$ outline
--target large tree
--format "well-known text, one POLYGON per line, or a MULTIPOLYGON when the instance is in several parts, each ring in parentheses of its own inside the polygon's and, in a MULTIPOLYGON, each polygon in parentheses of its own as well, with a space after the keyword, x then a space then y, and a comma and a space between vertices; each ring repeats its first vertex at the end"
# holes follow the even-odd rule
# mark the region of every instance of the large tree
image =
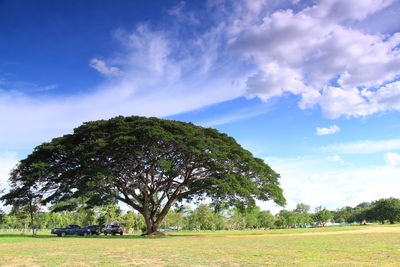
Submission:
POLYGON ((12 171, 10 179, 13 190, 1 198, 9 205, 29 191, 43 196, 43 203, 54 204, 63 201, 85 197, 88 206, 98 205, 118 200, 132 207, 144 216, 148 234, 155 232, 171 207, 178 201, 198 200, 207 197, 216 202, 223 202, 241 208, 254 205, 255 199, 264 200, 271 200, 280 205, 286 204, 278 181, 279 175, 260 159, 253 157, 251 153, 243 148, 231 137, 210 128, 203 128, 190 123, 137 116, 127 117, 120 116, 111 119, 88 122, 75 129, 74 132, 40 145, 12 171))

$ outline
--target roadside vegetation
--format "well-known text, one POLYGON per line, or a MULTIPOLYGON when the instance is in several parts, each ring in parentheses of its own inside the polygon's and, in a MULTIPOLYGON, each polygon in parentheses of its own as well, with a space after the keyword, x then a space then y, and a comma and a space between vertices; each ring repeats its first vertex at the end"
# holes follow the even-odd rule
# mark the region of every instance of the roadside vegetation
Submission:
MULTIPOLYGON (((310 212, 309 204, 299 203, 294 210, 283 210, 274 216, 268 211, 262 210, 258 207, 243 210, 235 208, 231 209, 218 209, 213 205, 200 204, 192 210, 189 206, 178 206, 170 210, 159 229, 196 231, 207 230, 232 230, 304 227, 314 226, 318 227, 335 224, 392 223, 400 221, 400 200, 393 198, 388 199, 381 199, 372 203, 366 202, 361 203, 355 207, 345 207, 332 211, 320 207, 316 208, 314 212, 310 212)), ((86 225, 104 225, 110 222, 116 221, 121 223, 127 233, 146 231, 146 225, 143 216, 132 211, 124 212, 116 204, 88 209, 79 206, 75 211, 47 212, 38 210, 31 216, 28 209, 22 206, 15 206, 7 213, 0 213, 0 229, 49 229, 60 227, 64 227, 69 224, 86 225)))

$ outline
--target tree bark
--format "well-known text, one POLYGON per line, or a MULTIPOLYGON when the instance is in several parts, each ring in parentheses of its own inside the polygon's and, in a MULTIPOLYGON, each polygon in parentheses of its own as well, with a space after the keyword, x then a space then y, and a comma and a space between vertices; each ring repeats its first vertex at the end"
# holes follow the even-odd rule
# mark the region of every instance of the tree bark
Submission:
POLYGON ((34 220, 34 213, 32 201, 31 199, 29 203, 29 208, 31 223, 32 235, 36 236, 34 235, 36 235, 35 231, 34 220))
POLYGON ((158 231, 158 223, 154 222, 154 220, 147 214, 148 215, 143 214, 144 218, 145 218, 146 228, 146 233, 143 235, 149 235, 153 233, 158 231))

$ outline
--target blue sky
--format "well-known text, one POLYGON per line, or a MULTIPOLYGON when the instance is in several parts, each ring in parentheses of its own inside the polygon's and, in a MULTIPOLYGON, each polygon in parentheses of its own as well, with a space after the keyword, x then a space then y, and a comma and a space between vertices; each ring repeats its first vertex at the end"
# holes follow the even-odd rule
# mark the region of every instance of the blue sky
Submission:
MULTIPOLYGON (((400 197, 400 135, 400 46, 399 0, 320 0, 314 1, 278 0, 140 1, 22 1, 0 0, 0 121, 3 126, 0 130, 0 187, 6 187, 8 171, 37 145, 54 137, 70 132, 84 121, 109 118, 119 115, 141 115, 188 121, 204 126, 213 127, 232 136, 255 155, 262 158, 282 175, 281 182, 290 210, 299 202, 304 202, 314 207, 320 205, 333 209, 385 197, 400 197)), ((263 208, 278 211, 272 203, 259 203, 263 208)))

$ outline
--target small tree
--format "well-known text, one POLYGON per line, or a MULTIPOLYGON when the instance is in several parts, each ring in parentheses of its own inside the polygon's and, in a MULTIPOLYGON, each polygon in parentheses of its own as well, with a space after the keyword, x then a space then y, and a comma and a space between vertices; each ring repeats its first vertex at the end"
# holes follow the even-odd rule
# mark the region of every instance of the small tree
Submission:
POLYGON ((136 232, 140 230, 143 226, 142 227, 138 227, 139 225, 138 226, 139 215, 132 211, 127 211, 127 213, 122 216, 122 219, 124 223, 124 228, 128 231, 132 231, 132 230, 136 232))
POLYGON ((191 213, 190 218, 191 224, 194 229, 205 230, 215 230, 216 226, 215 227, 214 217, 215 219, 214 214, 212 210, 205 204, 201 204, 191 213))
POLYGON ((371 211, 371 217, 372 217, 376 220, 380 221, 383 224, 387 219, 392 225, 396 221, 400 221, 400 199, 392 198, 389 198, 385 199, 381 199, 375 202, 372 207, 371 211))
POLYGON ((339 223, 347 222, 349 221, 354 211, 352 210, 354 209, 348 206, 340 209, 338 209, 334 212, 333 213, 333 218, 335 222, 341 222, 339 223))
POLYGON ((303 214, 307 214, 310 210, 310 206, 306 204, 302 203, 298 203, 296 206, 296 208, 292 211, 303 214))
POLYGON ((184 214, 175 210, 171 209, 168 213, 163 222, 162 225, 163 228, 175 227, 179 227, 179 228, 183 227, 184 223, 184 214))
POLYGON ((12 191, 13 198, 6 201, 6 205, 12 205, 12 213, 16 214, 25 221, 24 225, 24 229, 27 229, 28 224, 32 232, 32 235, 36 235, 36 215, 40 212, 41 206, 40 202, 41 196, 39 193, 32 192, 34 188, 27 189, 23 187, 21 188, 17 188, 13 193, 12 191), (25 194, 21 194, 22 191, 25 194))
POLYGON ((6 214, 2 211, 4 210, 0 209, 0 229, 1 227, 4 223, 6 219, 6 214))
POLYGON ((245 229, 246 225, 246 220, 243 214, 243 210, 241 210, 236 208, 234 209, 233 209, 228 212, 230 216, 229 219, 230 229, 245 229))
POLYGON ((266 228, 270 228, 274 226, 275 218, 269 211, 260 211, 258 215, 259 225, 261 227, 266 228))
POLYGON ((109 224, 116 221, 118 222, 122 222, 122 212, 119 206, 115 205, 107 205, 103 207, 102 207, 100 211, 100 216, 98 217, 98 221, 100 225, 104 225, 109 224))
POLYGON ((314 219, 318 222, 324 226, 328 220, 332 218, 332 213, 328 210, 324 208, 322 208, 314 215, 314 219))

